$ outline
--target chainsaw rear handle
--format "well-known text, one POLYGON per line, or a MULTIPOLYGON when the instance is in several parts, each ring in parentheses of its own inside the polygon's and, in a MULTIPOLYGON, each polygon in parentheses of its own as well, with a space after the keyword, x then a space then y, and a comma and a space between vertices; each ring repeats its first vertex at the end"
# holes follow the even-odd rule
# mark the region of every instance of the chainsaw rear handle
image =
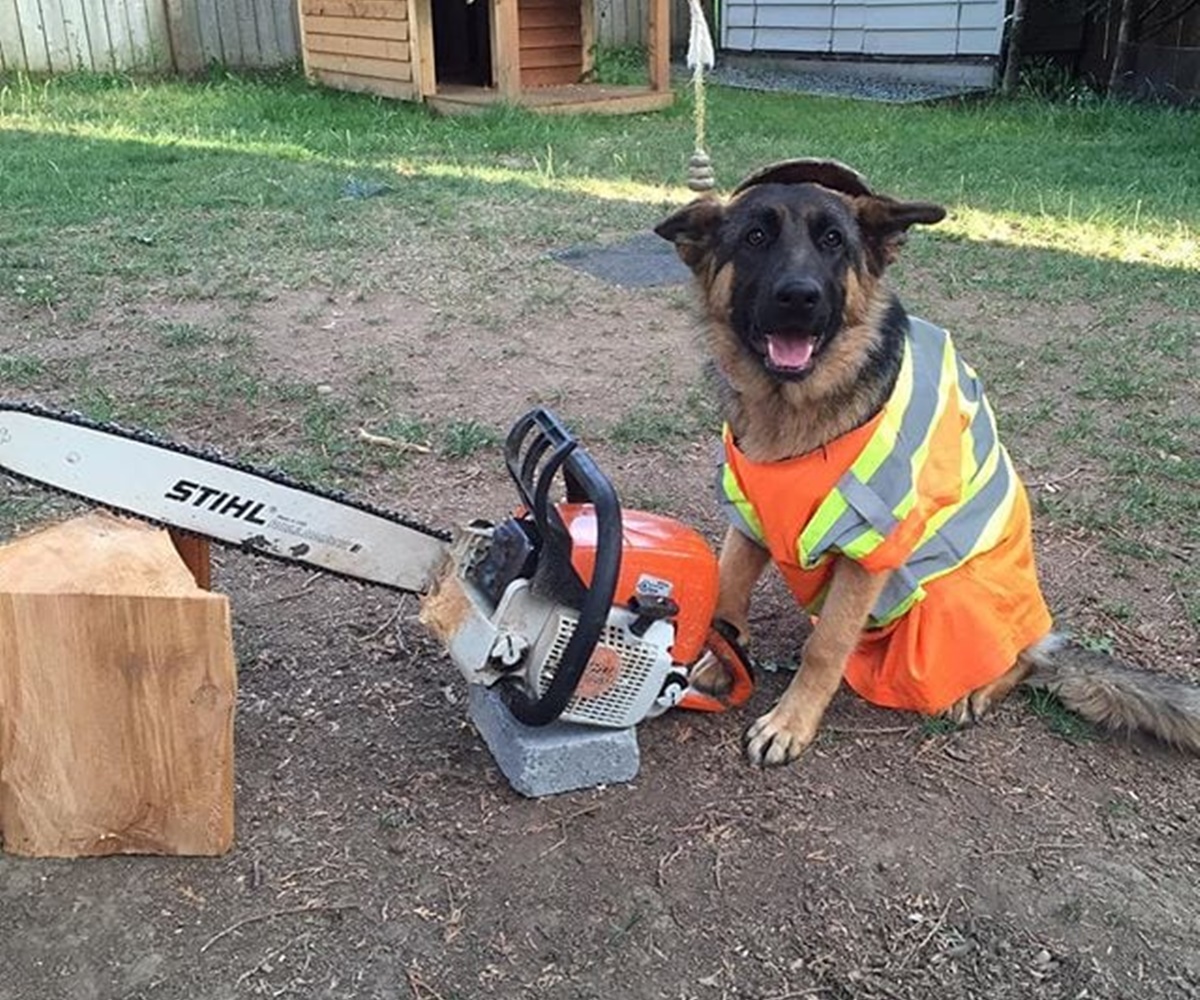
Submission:
POLYGON ((502 694, 515 719, 529 726, 543 726, 558 718, 571 700, 607 622, 614 599, 622 554, 622 529, 620 505, 614 487, 585 450, 550 410, 539 407, 518 420, 510 431, 505 444, 505 461, 534 525, 538 550, 537 567, 530 587, 536 592, 568 604, 578 613, 578 624, 564 651, 553 679, 540 697, 531 695, 516 683, 503 684, 502 694), (560 471, 565 484, 567 502, 592 504, 596 522, 595 564, 590 582, 585 585, 572 565, 570 535, 549 495, 560 471))

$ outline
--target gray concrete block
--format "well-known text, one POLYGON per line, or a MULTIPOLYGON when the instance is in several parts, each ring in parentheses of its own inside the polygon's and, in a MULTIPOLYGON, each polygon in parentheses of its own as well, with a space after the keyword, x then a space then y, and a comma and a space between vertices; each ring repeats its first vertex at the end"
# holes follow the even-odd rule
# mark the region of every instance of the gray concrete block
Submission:
POLYGON ((515 791, 529 797, 538 797, 606 784, 630 781, 637 775, 640 759, 635 730, 586 726, 559 721, 544 727, 529 727, 513 719, 496 688, 469 685, 469 715, 501 770, 515 791))

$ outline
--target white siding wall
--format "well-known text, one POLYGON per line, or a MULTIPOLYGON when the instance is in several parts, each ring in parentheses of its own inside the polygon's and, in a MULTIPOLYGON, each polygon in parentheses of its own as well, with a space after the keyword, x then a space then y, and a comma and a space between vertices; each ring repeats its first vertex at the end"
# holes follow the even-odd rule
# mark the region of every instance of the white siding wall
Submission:
POLYGON ((899 57, 994 56, 1000 53, 1005 0, 825 0, 727 0, 721 45, 732 50, 899 57))

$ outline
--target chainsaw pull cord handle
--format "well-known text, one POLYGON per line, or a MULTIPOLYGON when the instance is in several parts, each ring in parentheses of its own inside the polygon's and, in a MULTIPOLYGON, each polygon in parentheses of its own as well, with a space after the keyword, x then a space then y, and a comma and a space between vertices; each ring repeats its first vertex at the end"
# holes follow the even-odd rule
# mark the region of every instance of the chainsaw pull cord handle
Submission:
POLYGON ((535 590, 573 579, 582 595, 576 607, 579 615, 577 625, 565 648, 553 679, 540 697, 531 695, 515 683, 504 683, 500 691, 515 719, 529 726, 543 726, 558 718, 571 700, 607 622, 615 594, 622 553, 621 507, 612 484, 554 414, 544 408, 537 408, 515 424, 506 442, 506 464, 533 518, 541 546, 533 585, 535 590), (550 489, 560 470, 567 485, 568 500, 589 503, 594 507, 597 534, 595 564, 590 584, 585 587, 571 564, 571 537, 549 498, 550 489), (536 430, 537 435, 521 454, 527 438, 536 430))

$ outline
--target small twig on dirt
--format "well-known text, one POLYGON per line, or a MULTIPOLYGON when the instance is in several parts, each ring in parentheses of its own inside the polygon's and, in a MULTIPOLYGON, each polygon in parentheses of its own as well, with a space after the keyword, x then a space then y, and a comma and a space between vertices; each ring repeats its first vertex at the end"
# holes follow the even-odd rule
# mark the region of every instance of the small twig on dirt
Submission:
POLYGON ((298 590, 282 595, 266 603, 284 603, 305 596, 312 585, 326 575, 323 571, 316 571, 308 577, 298 590))
POLYGON ((942 770, 954 775, 958 778, 973 784, 979 787, 991 790, 993 786, 986 782, 982 781, 954 766, 940 763, 935 760, 930 760, 926 762, 930 764, 936 769, 942 770))
POLYGON ((665 874, 666 868, 684 851, 684 846, 679 843, 673 850, 662 856, 659 860, 657 868, 657 888, 662 889, 665 885, 665 874))
POLYGON ((1033 489, 1045 489, 1053 493, 1057 484, 1067 481, 1079 474, 1085 467, 1079 466, 1064 475, 1049 478, 1039 482, 1028 484, 1028 488, 1033 489))
POLYGON ((977 858, 1034 853, 1045 850, 1066 850, 1086 848, 1089 844, 1080 842, 1057 842, 1053 843, 1037 843, 1026 847, 1006 849, 998 849, 975 852, 972 856, 977 858))
POLYGON ((913 731, 916 727, 912 725, 905 726, 881 727, 845 727, 825 726, 825 731, 839 735, 862 736, 875 736, 905 734, 913 731))
POLYGON ((830 992, 830 988, 822 986, 816 986, 795 990, 790 990, 787 992, 779 994, 774 994, 762 999, 764 1000, 797 1000, 801 998, 815 996, 824 993, 830 992))
POLYGON ((400 615, 403 609, 407 599, 407 595, 401 595, 393 612, 383 624, 378 629, 362 638, 363 642, 371 642, 392 626, 400 615))
POLYGON ((357 904, 344 904, 320 905, 308 904, 303 906, 280 909, 247 917, 227 927, 209 939, 200 949, 201 954, 205 953, 213 944, 242 928, 251 924, 284 916, 304 913, 331 912, 335 913, 361 909, 357 904))
POLYGON ((408 969, 406 975, 414 1000, 426 1000, 426 998, 433 998, 433 1000, 444 1000, 440 994, 426 983, 415 969, 408 969))
POLYGON ((714 850, 714 855, 713 873, 715 888, 719 891, 723 891, 723 887, 721 877, 721 852, 718 845, 714 850))
POLYGON ((393 448, 399 451, 410 452, 416 452, 422 454, 429 454, 432 450, 429 446, 411 442, 399 440, 389 437, 372 433, 361 426, 358 430, 358 438, 365 443, 385 447, 393 448))
POLYGON ((931 929, 920 942, 911 948, 900 963, 900 968, 905 967, 911 959, 923 949, 933 938, 943 925, 952 901, 948 901, 931 929))
MULTIPOLYGON (((561 837, 553 844, 538 855, 538 861, 563 846, 568 840, 568 824, 575 819, 598 811, 601 807, 600 803, 595 803, 563 816, 556 817, 561 837)), ((544 830, 550 828, 550 823, 533 829, 538 830, 544 830)))

